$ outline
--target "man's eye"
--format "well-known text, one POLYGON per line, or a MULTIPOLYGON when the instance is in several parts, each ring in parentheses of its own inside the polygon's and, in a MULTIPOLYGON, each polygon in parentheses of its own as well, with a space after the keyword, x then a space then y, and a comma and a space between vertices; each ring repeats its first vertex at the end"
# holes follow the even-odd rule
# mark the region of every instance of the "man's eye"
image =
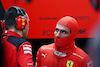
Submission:
POLYGON ((55 29, 56 33, 58 30, 59 29, 55 29))
POLYGON ((65 31, 61 32, 65 34, 66 32, 65 31))
POLYGON ((64 31, 60 31, 64 34, 68 33, 65 31, 64 31))

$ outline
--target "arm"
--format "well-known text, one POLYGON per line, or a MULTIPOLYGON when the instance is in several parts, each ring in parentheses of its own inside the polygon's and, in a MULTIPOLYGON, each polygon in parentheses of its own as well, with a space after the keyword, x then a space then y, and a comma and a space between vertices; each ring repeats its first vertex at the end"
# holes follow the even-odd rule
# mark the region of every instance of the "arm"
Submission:
POLYGON ((94 67, 94 64, 92 60, 88 55, 84 60, 82 64, 82 67, 94 67))
POLYGON ((30 43, 29 42, 25 42, 21 44, 18 50, 17 55, 18 65, 19 63, 20 67, 34 67, 33 65, 33 61, 32 57, 33 59, 32 52, 32 47, 30 43))

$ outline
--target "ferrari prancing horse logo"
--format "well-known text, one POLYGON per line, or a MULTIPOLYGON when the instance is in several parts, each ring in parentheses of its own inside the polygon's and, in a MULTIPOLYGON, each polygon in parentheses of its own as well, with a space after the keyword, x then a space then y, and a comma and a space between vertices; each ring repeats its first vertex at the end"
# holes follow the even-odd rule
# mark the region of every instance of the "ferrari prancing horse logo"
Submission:
POLYGON ((66 67, 72 67, 74 62, 70 60, 68 60, 66 64, 66 67))

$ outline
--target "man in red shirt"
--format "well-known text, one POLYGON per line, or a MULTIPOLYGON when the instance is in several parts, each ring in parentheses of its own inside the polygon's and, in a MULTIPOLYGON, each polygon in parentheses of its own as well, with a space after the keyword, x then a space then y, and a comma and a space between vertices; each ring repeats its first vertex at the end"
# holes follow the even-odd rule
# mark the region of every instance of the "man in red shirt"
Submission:
POLYGON ((23 67, 34 67, 33 65, 33 61, 32 57, 33 59, 32 52, 32 46, 30 42, 29 44, 29 42, 25 40, 28 34, 29 20, 29 18, 27 14, 24 9, 22 9, 16 6, 14 6, 10 7, 6 12, 5 17, 5 25, 6 29, 3 33, 2 36, 2 40, 4 52, 4 56, 3 67, 20 67, 18 66, 23 67))
POLYGON ((75 47, 75 42, 74 40, 76 35, 78 31, 78 25, 77 21, 73 18, 69 16, 64 16, 66 17, 61 18, 57 23, 54 34, 55 35, 54 39, 55 43, 47 45, 45 45, 39 48, 38 52, 37 53, 36 62, 35 66, 38 67, 94 67, 93 61, 91 59, 84 51, 76 46, 75 47))

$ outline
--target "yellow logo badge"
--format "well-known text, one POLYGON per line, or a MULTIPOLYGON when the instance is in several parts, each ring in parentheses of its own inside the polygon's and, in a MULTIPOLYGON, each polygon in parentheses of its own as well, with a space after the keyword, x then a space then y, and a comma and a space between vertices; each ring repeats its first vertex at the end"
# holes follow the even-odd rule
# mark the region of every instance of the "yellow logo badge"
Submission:
POLYGON ((66 67, 72 67, 74 62, 70 60, 68 60, 66 64, 66 67))
POLYGON ((25 25, 25 21, 24 23, 25 19, 22 19, 22 25, 25 25))
POLYGON ((59 54, 57 51, 56 54, 59 54))

